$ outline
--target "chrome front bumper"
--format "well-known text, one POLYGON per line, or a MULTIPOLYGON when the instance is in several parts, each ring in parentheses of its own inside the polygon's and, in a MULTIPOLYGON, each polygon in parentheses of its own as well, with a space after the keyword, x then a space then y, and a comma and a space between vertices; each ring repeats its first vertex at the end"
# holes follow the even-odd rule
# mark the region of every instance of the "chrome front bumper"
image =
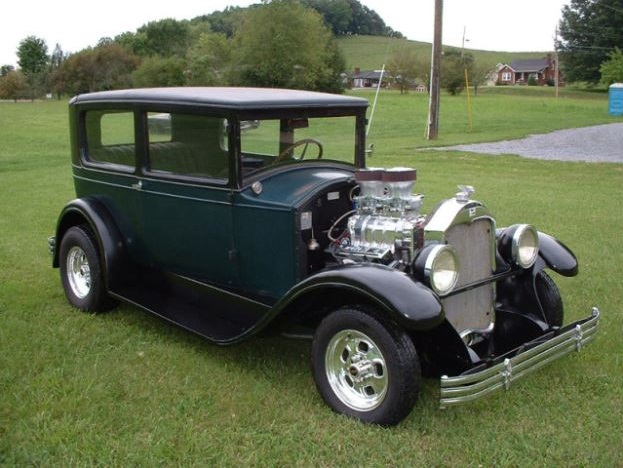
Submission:
POLYGON ((508 390, 513 382, 553 361, 574 351, 579 351, 587 344, 594 339, 599 323, 600 311, 593 307, 591 316, 562 328, 557 335, 539 344, 529 343, 521 347, 526 349, 483 370, 453 377, 441 376, 440 407, 445 408, 470 402, 502 389, 508 390))

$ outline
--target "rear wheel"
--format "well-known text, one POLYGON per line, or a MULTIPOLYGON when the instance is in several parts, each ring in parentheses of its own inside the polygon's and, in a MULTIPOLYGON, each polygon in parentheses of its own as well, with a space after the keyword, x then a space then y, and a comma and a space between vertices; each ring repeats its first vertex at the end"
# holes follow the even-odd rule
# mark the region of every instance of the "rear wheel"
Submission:
POLYGON ((551 277, 543 271, 541 271, 536 275, 535 282, 535 286, 538 298, 541 304, 547 323, 551 326, 562 326, 564 318, 564 310, 561 296, 557 286, 551 277))
POLYGON ((325 402, 335 411, 370 423, 385 425, 395 425, 405 418, 410 412, 417 399, 421 377, 420 363, 412 340, 402 329, 386 320, 375 310, 352 308, 342 308, 328 315, 317 328, 312 345, 312 366, 314 378, 318 389, 325 402))
POLYGON ((96 244, 90 231, 86 226, 75 226, 67 230, 61 241, 60 250, 60 263, 61 279, 66 296, 71 305, 83 311, 98 312, 107 310, 115 306, 116 302, 109 297, 105 289, 103 272, 96 244))

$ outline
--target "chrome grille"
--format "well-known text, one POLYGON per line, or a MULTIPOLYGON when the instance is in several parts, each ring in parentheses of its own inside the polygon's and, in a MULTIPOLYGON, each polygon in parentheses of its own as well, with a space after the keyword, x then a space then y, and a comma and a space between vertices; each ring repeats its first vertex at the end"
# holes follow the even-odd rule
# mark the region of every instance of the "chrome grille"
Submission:
MULTIPOLYGON (((493 251, 492 247, 493 237, 493 228, 491 220, 484 218, 477 220, 470 224, 465 223, 452 226, 445 232, 445 240, 456 249, 460 260, 460 267, 459 278, 457 287, 461 287, 474 282, 491 276, 493 267, 493 251)), ((447 318, 459 333, 468 330, 480 330, 487 329, 491 324, 494 318, 494 284, 488 284, 483 286, 445 298, 442 301, 447 318)))

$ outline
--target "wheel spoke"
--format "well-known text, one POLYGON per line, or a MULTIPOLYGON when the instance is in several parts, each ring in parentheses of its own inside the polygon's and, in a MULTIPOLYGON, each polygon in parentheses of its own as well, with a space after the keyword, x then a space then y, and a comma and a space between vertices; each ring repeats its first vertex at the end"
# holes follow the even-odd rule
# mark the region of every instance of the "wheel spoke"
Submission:
POLYGON ((331 339, 327 348, 325 357, 326 371, 329 382, 334 392, 343 403, 352 408, 359 411, 369 411, 381 404, 385 396, 389 382, 384 358, 380 350, 373 340, 363 333, 356 330, 341 330, 331 339))
POLYGON ((74 246, 69 251, 67 255, 67 279, 73 294, 79 298, 84 298, 89 294, 91 287, 91 275, 89 262, 85 252, 79 246, 74 246))

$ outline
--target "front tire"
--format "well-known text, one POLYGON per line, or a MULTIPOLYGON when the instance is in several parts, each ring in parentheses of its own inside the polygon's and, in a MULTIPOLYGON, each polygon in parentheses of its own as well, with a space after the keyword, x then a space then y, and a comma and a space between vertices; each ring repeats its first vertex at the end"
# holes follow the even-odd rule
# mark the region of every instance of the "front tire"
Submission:
POLYGON ((343 307, 328 315, 317 328, 312 345, 312 369, 317 388, 323 399, 334 411, 356 418, 364 422, 386 425, 396 425, 410 413, 418 396, 421 377, 421 369, 415 346, 406 332, 384 318, 376 310, 343 307))
POLYGON ((558 327, 562 326, 564 318, 564 309, 561 295, 557 286, 553 279, 548 274, 541 270, 535 277, 535 287, 537 294, 540 303, 546 320, 549 325, 558 327))
POLYGON ((116 302, 109 297, 105 288, 103 272, 96 244, 90 230, 85 226, 74 226, 67 230, 62 239, 60 247, 60 263, 61 279, 66 296, 71 305, 80 310, 88 312, 102 312, 115 306, 116 302))

